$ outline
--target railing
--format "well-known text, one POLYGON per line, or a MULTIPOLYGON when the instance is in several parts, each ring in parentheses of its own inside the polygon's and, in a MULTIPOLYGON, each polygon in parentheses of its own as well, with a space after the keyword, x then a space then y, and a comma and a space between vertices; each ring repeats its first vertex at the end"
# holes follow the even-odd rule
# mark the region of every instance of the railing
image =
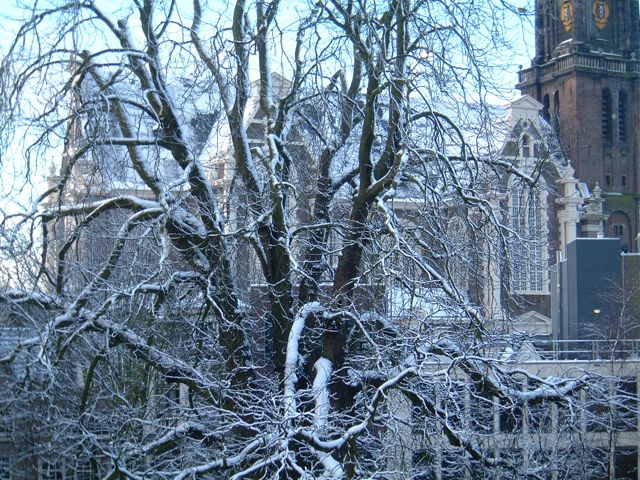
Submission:
POLYGON ((640 340, 625 340, 603 339, 601 340, 541 340, 533 342, 535 352, 541 359, 557 361, 562 360, 586 360, 590 361, 605 360, 610 360, 633 359, 640 360, 640 340))
POLYGON ((539 67, 533 67, 519 71, 519 83, 526 83, 535 81, 537 72, 542 77, 575 67, 606 71, 616 73, 639 73, 640 69, 638 61, 622 59, 606 58, 599 55, 587 54, 571 54, 557 58, 550 62, 539 67))

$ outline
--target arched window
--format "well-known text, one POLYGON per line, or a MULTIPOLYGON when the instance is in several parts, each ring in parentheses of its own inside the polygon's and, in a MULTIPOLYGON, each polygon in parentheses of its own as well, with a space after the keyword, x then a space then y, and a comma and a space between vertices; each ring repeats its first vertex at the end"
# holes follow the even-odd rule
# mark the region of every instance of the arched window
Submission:
POLYGON ((628 100, 626 91, 620 89, 618 97, 618 132, 619 142, 623 144, 627 142, 627 110, 628 100))
POLYGON ((547 263, 546 244, 547 217, 546 206, 546 192, 543 185, 539 185, 534 189, 518 181, 512 181, 510 186, 509 209, 510 223, 513 234, 511 253, 511 289, 516 292, 525 293, 539 293, 547 291, 546 270, 547 263))
POLYGON ((612 115, 611 94, 609 89, 603 89, 602 94, 602 136, 605 143, 612 144, 612 124, 611 126, 612 115))
POLYGON ((543 117, 548 123, 550 120, 550 99, 548 94, 545 94, 543 98, 543 117))
POLYGON ((632 241, 630 223, 629 217, 624 213, 620 211, 616 211, 611 214, 607 223, 607 234, 612 237, 616 237, 620 239, 620 246, 623 251, 628 251, 632 245, 632 241))

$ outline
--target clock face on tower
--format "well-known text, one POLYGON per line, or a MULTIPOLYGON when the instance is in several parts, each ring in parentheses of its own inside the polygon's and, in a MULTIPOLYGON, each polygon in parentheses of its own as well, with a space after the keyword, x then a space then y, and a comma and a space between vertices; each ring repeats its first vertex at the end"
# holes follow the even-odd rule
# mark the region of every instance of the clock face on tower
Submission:
POLYGON ((602 30, 606 26, 609 16, 610 12, 610 8, 608 2, 603 0, 595 0, 593 4, 593 12, 594 20, 598 28, 602 30))
POLYGON ((560 19, 562 24, 567 32, 571 31, 573 20, 574 13, 573 12, 573 7, 572 2, 568 0, 563 2, 560 8, 560 19))

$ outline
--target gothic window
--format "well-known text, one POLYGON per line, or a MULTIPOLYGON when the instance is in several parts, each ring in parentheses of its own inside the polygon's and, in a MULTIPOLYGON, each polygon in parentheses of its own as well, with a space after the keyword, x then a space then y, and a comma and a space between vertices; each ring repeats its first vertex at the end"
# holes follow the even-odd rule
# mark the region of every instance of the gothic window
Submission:
POLYGON ((546 258, 545 250, 546 246, 544 235, 547 220, 545 191, 542 184, 532 191, 527 185, 514 182, 509 189, 510 193, 509 206, 510 222, 513 234, 511 272, 511 288, 515 291, 523 293, 546 292, 545 270, 546 258))
POLYGON ((618 134, 620 143, 627 143, 627 94, 624 90, 620 90, 618 98, 618 134))
POLYGON ((611 123, 612 115, 611 94, 608 89, 603 89, 602 94, 602 135, 604 142, 610 144, 612 141, 612 127, 611 123))
POLYGON ((614 224, 613 227, 613 232, 614 236, 620 238, 624 237, 624 225, 620 224, 614 224))

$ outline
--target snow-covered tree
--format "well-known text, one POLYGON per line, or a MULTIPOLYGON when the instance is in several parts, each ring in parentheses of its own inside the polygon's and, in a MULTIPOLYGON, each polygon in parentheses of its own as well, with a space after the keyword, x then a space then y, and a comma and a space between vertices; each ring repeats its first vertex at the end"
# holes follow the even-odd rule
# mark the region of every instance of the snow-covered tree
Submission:
POLYGON ((222 2, 133 0, 125 3, 84 0, 34 3, 4 56, 0 73, 3 152, 24 152, 17 157, 2 156, 3 168, 22 173, 21 193, 30 185, 41 193, 29 208, 17 207, 15 191, 2 219, 3 290, 0 297, 8 312, 2 320, 13 341, 1 351, 3 412, 22 426, 13 433, 25 459, 39 458, 40 468, 53 472, 60 468, 110 478, 404 478, 446 468, 442 472, 503 470, 505 475, 542 474, 549 459, 541 454, 524 463, 486 445, 499 415, 516 427, 526 413, 554 403, 571 412, 588 377, 582 373, 547 379, 511 366, 515 339, 503 303, 513 234, 498 201, 503 174, 534 190, 535 178, 492 153, 496 132, 487 100, 519 11, 503 1, 350 0, 222 2), (36 181, 52 162, 57 165, 44 188, 36 181))

